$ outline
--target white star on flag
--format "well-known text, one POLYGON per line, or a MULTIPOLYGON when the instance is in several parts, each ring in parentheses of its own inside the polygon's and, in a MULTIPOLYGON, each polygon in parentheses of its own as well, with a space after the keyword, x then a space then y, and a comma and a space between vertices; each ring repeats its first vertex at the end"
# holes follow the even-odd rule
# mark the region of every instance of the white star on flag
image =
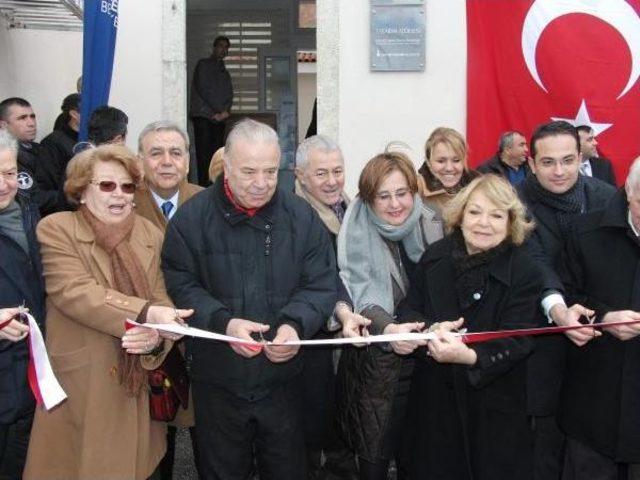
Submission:
POLYGON ((601 133, 605 131, 614 124, 602 123, 596 123, 591 121, 589 114, 587 109, 585 100, 583 99, 580 106, 575 118, 574 119, 551 117, 553 121, 565 121, 571 124, 576 127, 583 125, 587 125, 591 126, 596 137, 601 133))

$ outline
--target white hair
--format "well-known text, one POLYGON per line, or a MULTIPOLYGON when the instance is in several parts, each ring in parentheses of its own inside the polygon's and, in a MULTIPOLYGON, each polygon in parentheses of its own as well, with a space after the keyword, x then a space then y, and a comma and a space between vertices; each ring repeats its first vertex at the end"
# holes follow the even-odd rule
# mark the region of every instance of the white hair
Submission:
POLYGON ((337 143, 328 137, 321 135, 315 135, 303 140, 298 147, 295 158, 296 166, 302 170, 306 169, 308 164, 310 153, 316 151, 320 151, 324 153, 329 153, 338 152, 342 158, 341 150, 337 143))
POLYGON ((9 150, 13 152, 16 156, 18 152, 18 142, 16 138, 5 129, 0 129, 0 151, 9 150))
POLYGON ((274 129, 263 123, 248 118, 244 118, 235 124, 229 133, 226 140, 223 158, 227 168, 230 167, 230 161, 235 152, 234 147, 238 142, 243 141, 250 143, 260 143, 275 144, 278 148, 278 153, 280 150, 278 140, 278 136, 274 129))
POLYGON ((639 185, 640 181, 640 156, 633 161, 633 162, 629 170, 625 184, 626 189, 629 195, 635 193, 636 189, 639 185))
POLYGON ((189 142, 189 138, 186 132, 175 123, 167 120, 160 120, 147 124, 140 133, 138 139, 138 152, 142 154, 143 148, 143 140, 149 133, 153 132, 166 131, 178 133, 182 138, 184 142, 186 151, 188 154, 190 145, 189 142))

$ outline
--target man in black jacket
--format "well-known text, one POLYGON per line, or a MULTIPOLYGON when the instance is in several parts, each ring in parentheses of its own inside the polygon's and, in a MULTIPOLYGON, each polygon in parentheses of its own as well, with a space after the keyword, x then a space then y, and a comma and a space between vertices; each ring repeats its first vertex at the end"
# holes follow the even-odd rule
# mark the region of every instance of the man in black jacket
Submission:
POLYGON ((18 158, 18 188, 27 192, 31 198, 37 205, 42 215, 57 211, 60 205, 66 204, 62 191, 48 191, 41 188, 36 180, 40 160, 39 155, 40 145, 34 141, 36 136, 37 130, 36 116, 29 102, 19 97, 11 97, 0 102, 0 128, 7 131, 18 140, 19 145, 18 158))
MULTIPOLYGON (((269 126, 247 119, 238 123, 230 133, 225 146, 224 173, 213 186, 197 194, 178 211, 168 225, 162 255, 162 265, 168 292, 177 305, 190 305, 196 311, 190 325, 244 339, 266 339, 279 343, 313 336, 331 314, 336 302, 336 272, 335 255, 325 227, 309 205, 293 194, 277 189, 277 176, 280 156, 277 135, 269 126)), ((199 455, 200 470, 207 479, 247 479, 256 463, 261 478, 298 480, 306 477, 305 453, 298 379, 303 365, 296 346, 267 346, 256 348, 242 344, 229 344, 192 339, 188 344, 187 353, 193 384, 193 396, 198 444, 206 446, 199 455)))
MULTIPOLYGON (((62 113, 57 118, 52 132, 41 140, 39 167, 36 171, 36 179, 43 190, 49 190, 58 191, 62 190, 65 177, 66 167, 69 161, 74 155, 74 147, 78 141, 78 135, 80 124, 80 94, 74 93, 65 97, 61 106, 62 113)), ((61 205, 58 211, 69 210, 71 205, 61 205)))
POLYGON ((495 156, 491 158, 477 168, 480 173, 493 173, 501 176, 507 179, 512 185, 516 186, 523 182, 529 172, 527 162, 528 148, 526 138, 521 133, 514 131, 509 131, 502 134, 499 139, 498 150, 495 156))
MULTIPOLYGON (((527 243, 527 248, 540 267, 544 277, 541 305, 546 317, 560 325, 578 325, 581 316, 590 316, 593 312, 579 304, 567 307, 562 294, 564 289, 557 272, 570 220, 577 215, 602 208, 615 192, 614 188, 596 179, 579 175, 579 168, 581 157, 578 133, 572 125, 561 120, 538 126, 530 141, 532 156, 529 163, 532 173, 520 187, 520 194, 530 213, 536 221, 536 228, 527 243)), ((535 479, 546 480, 558 479, 561 472, 564 438, 557 426, 555 417, 560 386, 562 381, 564 356, 566 344, 563 336, 536 339, 536 349, 528 361, 528 397, 529 411, 535 431, 535 479)), ((593 329, 569 331, 567 335, 576 344, 584 344, 593 337, 593 329)))
POLYGON ((35 403, 27 381, 27 366, 29 350, 26 340, 29 328, 18 320, 19 307, 25 305, 40 325, 44 324, 44 290, 38 244, 35 235, 35 226, 39 217, 37 209, 29 200, 27 193, 18 189, 17 141, 5 131, 0 130, 0 253, 0 322, 10 321, 0 332, 0 478, 21 478, 26 456, 35 403))
MULTIPOLYGON (((605 334, 583 347, 570 346, 567 353, 567 370, 564 380, 559 412, 559 421, 567 436, 567 446, 565 460, 565 480, 576 480, 587 478, 594 480, 636 479, 640 471, 640 344, 637 337, 640 332, 640 324, 605 328, 605 334)), ((572 223, 564 258, 563 281, 570 299, 582 303, 595 311, 597 322, 640 321, 640 159, 636 159, 632 166, 624 189, 617 192, 604 210, 576 218, 572 223)))
POLYGON ((607 159, 602 157, 598 157, 598 153, 596 148, 598 144, 592 127, 588 125, 583 125, 576 127, 580 137, 582 160, 580 167, 580 171, 583 175, 599 179, 616 187, 615 176, 611 162, 607 159))
POLYGON ((219 36, 214 39, 212 56, 199 60, 194 71, 192 85, 190 93, 190 116, 193 123, 198 172, 198 181, 200 185, 205 186, 209 184, 208 171, 211 158, 214 152, 224 144, 224 137, 226 121, 229 117, 233 99, 233 88, 230 75, 224 63, 224 58, 228 55, 230 44, 228 37, 219 36))

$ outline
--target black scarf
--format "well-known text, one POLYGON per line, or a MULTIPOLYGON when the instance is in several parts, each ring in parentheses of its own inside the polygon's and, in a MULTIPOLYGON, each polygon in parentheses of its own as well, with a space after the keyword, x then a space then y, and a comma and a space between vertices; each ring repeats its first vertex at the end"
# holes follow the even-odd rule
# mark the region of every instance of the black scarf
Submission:
POLYGON ((495 247, 487 251, 471 255, 467 251, 462 233, 458 228, 451 234, 453 241, 452 258, 456 280, 455 285, 456 296, 461 310, 465 310, 481 299, 485 292, 489 271, 489 265, 494 259, 509 248, 510 244, 507 239, 495 247))
POLYGON ((586 211, 586 205, 585 184, 583 176, 579 175, 575 184, 566 192, 562 194, 556 194, 545 189, 540 183, 535 175, 529 175, 524 182, 524 188, 527 195, 530 199, 537 201, 541 203, 554 211, 562 234, 565 238, 568 231, 568 226, 571 218, 575 215, 586 211))

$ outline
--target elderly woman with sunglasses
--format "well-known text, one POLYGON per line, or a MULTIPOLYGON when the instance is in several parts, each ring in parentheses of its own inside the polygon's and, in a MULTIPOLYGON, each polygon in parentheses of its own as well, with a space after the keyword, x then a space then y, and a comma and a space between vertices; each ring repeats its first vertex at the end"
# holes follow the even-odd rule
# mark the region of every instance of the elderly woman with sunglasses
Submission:
POLYGON ((68 164, 65 192, 70 202, 80 205, 76 212, 63 212, 49 216, 38 224, 37 235, 40 242, 47 295, 47 346, 53 369, 68 396, 62 405, 50 411, 38 410, 35 417, 24 478, 43 479, 140 479, 155 478, 155 471, 165 451, 165 424, 150 419, 147 368, 157 367, 172 344, 154 330, 138 327, 125 331, 125 318, 154 323, 180 323, 193 312, 186 310, 175 310, 166 294, 159 258, 163 235, 157 228, 134 212, 133 195, 141 177, 137 159, 126 147, 106 145, 84 151, 68 164))
MULTIPOLYGON (((397 324, 394 319, 395 309, 406 293, 413 268, 429 244, 441 238, 443 234, 441 222, 434 222, 435 212, 424 206, 418 192, 417 174, 410 159, 400 152, 386 152, 373 157, 363 169, 359 181, 359 195, 349 206, 338 237, 338 259, 341 277, 353 301, 354 312, 371 320, 370 333, 399 333, 420 329, 423 325, 416 322, 397 324)), ((382 348, 377 347, 344 349, 338 373, 338 412, 341 432, 358 457, 361 479, 369 480, 386 479, 390 459, 395 458, 398 469, 398 478, 403 479, 402 463, 398 457, 404 408, 413 361, 407 356, 418 344, 407 342, 398 342, 382 348)), ((358 325, 345 325, 342 332, 347 336, 358 335, 358 325)))

